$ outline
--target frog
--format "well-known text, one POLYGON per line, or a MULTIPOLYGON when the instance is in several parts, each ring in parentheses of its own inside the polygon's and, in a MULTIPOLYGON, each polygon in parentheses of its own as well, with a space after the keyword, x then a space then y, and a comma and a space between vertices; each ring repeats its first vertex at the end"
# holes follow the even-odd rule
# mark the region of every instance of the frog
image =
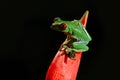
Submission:
POLYGON ((88 44, 92 39, 91 37, 85 28, 81 21, 82 20, 79 20, 75 19, 70 21, 66 20, 63 20, 59 17, 55 17, 51 26, 52 29, 56 31, 62 32, 67 36, 65 40, 61 45, 60 50, 64 49, 65 53, 67 54, 70 59, 76 59, 76 54, 74 53, 79 52, 85 52, 89 50, 89 47, 87 46, 88 44))

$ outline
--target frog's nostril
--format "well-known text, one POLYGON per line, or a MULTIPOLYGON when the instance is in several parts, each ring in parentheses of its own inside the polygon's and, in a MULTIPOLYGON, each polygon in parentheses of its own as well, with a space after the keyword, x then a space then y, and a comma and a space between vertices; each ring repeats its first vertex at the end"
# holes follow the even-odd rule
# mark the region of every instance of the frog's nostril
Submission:
POLYGON ((53 22, 58 21, 62 20, 58 17, 56 17, 52 20, 55 21, 53 22))
POLYGON ((53 26, 50 26, 50 28, 53 28, 53 26))
POLYGON ((53 25, 51 26, 50 27, 50 28, 55 29, 55 26, 53 25))
POLYGON ((57 21, 57 18, 54 18, 53 20, 54 22, 57 21))

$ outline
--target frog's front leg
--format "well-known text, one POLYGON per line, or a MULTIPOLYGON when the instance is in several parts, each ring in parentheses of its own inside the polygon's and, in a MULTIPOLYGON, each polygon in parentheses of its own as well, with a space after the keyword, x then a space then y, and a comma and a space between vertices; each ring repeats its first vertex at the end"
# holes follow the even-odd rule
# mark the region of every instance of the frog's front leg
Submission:
POLYGON ((72 45, 72 51, 75 52, 83 52, 88 51, 89 48, 87 46, 88 42, 84 41, 77 41, 79 42, 74 42, 72 45))
POLYGON ((71 47, 70 49, 67 45, 63 44, 62 44, 59 50, 63 50, 67 53, 65 54, 69 54, 71 51, 71 47))
POLYGON ((72 50, 73 49, 68 47, 65 49, 67 56, 68 54, 68 57, 75 60, 76 58, 75 52, 72 50))

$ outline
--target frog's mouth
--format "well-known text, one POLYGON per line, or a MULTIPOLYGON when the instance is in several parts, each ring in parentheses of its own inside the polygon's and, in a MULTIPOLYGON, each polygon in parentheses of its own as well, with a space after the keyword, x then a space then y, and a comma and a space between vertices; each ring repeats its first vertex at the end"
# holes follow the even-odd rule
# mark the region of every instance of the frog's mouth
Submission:
POLYGON ((49 28, 51 28, 56 31, 61 31, 59 32, 63 31, 61 30, 59 25, 53 25, 49 28))

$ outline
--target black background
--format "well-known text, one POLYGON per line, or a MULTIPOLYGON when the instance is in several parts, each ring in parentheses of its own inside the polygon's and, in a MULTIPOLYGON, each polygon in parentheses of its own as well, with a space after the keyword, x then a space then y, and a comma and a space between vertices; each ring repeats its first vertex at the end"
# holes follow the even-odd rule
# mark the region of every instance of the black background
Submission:
POLYGON ((0 4, 0 47, 1 45, 0 52, 0 80, 44 80, 46 72, 50 63, 55 55, 60 45, 64 40, 65 39, 65 35, 64 34, 50 29, 50 26, 53 21, 54 17, 58 16, 65 20, 67 20, 80 19, 84 12, 88 9, 90 13, 87 25, 87 29, 93 40, 89 44, 90 49, 89 51, 84 53, 82 57, 82 59, 77 78, 77 80, 98 80, 111 79, 115 80, 118 79, 119 67, 118 65, 120 60, 119 57, 120 56, 119 51, 119 33, 120 29, 119 22, 119 11, 118 7, 119 3, 118 2, 99 0, 101 1, 91 0, 31 0, 33 1, 27 0, 16 0, 11 0, 7 1, 1 1, 0 4))

